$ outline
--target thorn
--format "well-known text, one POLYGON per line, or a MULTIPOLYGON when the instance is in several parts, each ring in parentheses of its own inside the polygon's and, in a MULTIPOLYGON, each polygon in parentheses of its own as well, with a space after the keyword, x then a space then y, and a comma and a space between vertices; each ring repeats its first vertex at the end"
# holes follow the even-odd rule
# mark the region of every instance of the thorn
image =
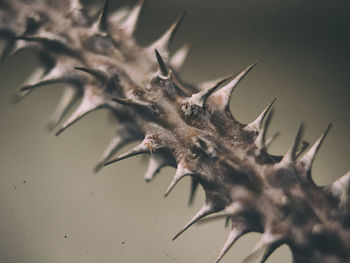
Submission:
POLYGON ((180 71, 185 62, 190 50, 190 45, 186 44, 176 51, 176 52, 170 59, 170 64, 176 71, 180 71))
POLYGON ((280 247, 283 243, 283 242, 281 239, 280 241, 274 242, 267 246, 261 259, 259 262, 259 263, 263 263, 266 262, 266 261, 273 252, 280 247))
MULTIPOLYGON (((260 240, 249 254, 243 261, 242 263, 247 263, 252 262, 252 261, 255 257, 259 255, 263 252, 265 252, 262 259, 264 260, 264 261, 260 261, 261 263, 265 261, 266 260, 269 255, 268 254, 267 255, 265 251, 274 244, 277 243, 275 244, 279 243, 278 247, 283 244, 283 240, 278 238, 277 238, 269 233, 264 233, 260 240)), ((271 254, 273 251, 270 253, 271 254)))
POLYGON ((120 27, 124 30, 123 31, 130 35, 132 35, 135 31, 139 17, 144 5, 145 0, 140 0, 130 12, 126 18, 123 22, 120 27))
POLYGON ((214 209, 213 205, 205 203, 196 215, 185 225, 181 231, 176 234, 172 240, 173 241, 177 238, 185 231, 191 226, 202 218, 208 215, 217 211, 217 209, 214 209))
POLYGON ((226 206, 225 209, 218 213, 217 213, 214 215, 213 216, 202 219, 199 223, 203 223, 210 222, 214 220, 222 219, 223 217, 227 218, 228 217, 240 215, 244 210, 244 208, 241 202, 235 202, 230 205, 226 206))
POLYGON ((134 123, 126 121, 127 122, 121 122, 118 127, 117 130, 116 135, 111 141, 105 150, 102 156, 99 161, 96 165, 94 169, 95 174, 96 173, 101 169, 103 168, 104 164, 105 163, 116 153, 123 147, 129 143, 142 139, 144 137, 140 130, 138 128, 134 123))
POLYGON ((269 111, 276 100, 276 98, 275 97, 272 101, 263 111, 258 117, 257 119, 247 125, 246 128, 248 128, 248 130, 256 130, 260 131, 261 130, 263 121, 269 111))
POLYGON ((183 12, 171 27, 156 41, 152 44, 151 44, 150 48, 152 51, 152 53, 154 49, 158 49, 162 54, 168 54, 168 49, 169 45, 174 37, 185 15, 185 12, 183 12))
POLYGON ((302 122, 301 125, 299 127, 297 134, 293 143, 291 147, 285 155, 281 161, 281 163, 285 164, 289 164, 294 162, 296 159, 296 153, 302 137, 304 130, 304 125, 302 122))
POLYGON ((182 162, 179 162, 176 172, 173 178, 173 179, 168 187, 166 192, 164 196, 165 197, 169 196, 168 195, 178 182, 183 178, 188 175, 193 175, 193 171, 192 173, 189 169, 185 168, 182 162))
POLYGON ((171 70, 167 67, 163 59, 159 53, 157 49, 155 49, 155 52, 158 64, 159 72, 159 77, 163 79, 167 79, 170 78, 171 74, 171 70))
POLYGON ((196 105, 201 108, 204 106, 206 101, 213 92, 220 86, 228 80, 232 78, 232 76, 228 76, 220 80, 213 86, 194 94, 188 99, 191 105, 196 105))
POLYGON ((238 228, 233 227, 231 231, 230 231, 227 239, 217 259, 216 258, 216 263, 219 263, 224 256, 232 246, 240 237, 246 233, 246 231, 242 231, 241 229, 236 229, 238 228))
POLYGON ((105 163, 104 166, 106 166, 118 161, 122 160, 141 154, 147 153, 151 153, 151 151, 148 145, 146 144, 150 141, 145 138, 140 144, 134 147, 134 148, 112 160, 105 163))
POLYGON ((274 112, 275 111, 271 110, 268 115, 266 120, 264 124, 264 126, 260 131, 258 135, 255 140, 255 144, 260 151, 264 149, 265 150, 266 150, 269 144, 269 142, 267 143, 265 143, 266 135, 267 131, 274 113, 274 112))
POLYGON ((63 94, 56 108, 56 109, 52 115, 49 122, 47 126, 50 132, 54 129, 63 118, 67 112, 71 109, 73 105, 77 100, 80 94, 79 93, 77 89, 71 88, 66 88, 63 92, 63 94))
POLYGON ((74 67, 76 70, 84 72, 89 74, 100 80, 102 82, 106 81, 108 79, 108 75, 104 72, 102 70, 86 68, 84 67, 74 67))
POLYGON ((193 177, 191 177, 191 183, 190 194, 189 201, 188 205, 191 206, 193 205, 193 203, 196 191, 199 185, 199 184, 198 180, 193 177))
POLYGON ((23 92, 23 91, 32 90, 32 89, 48 85, 53 84, 65 82, 67 81, 67 79, 63 77, 56 77, 58 78, 54 78, 50 79, 46 78, 45 79, 34 84, 22 86, 20 90, 23 92))
POLYGON ((219 105, 222 110, 230 108, 229 107, 231 94, 232 94, 235 88, 240 82, 247 74, 257 63, 258 62, 255 62, 253 63, 240 73, 231 81, 219 90, 214 93, 214 96, 223 98, 222 99, 222 101, 221 105, 219 105))
POLYGON ((306 171, 311 171, 311 167, 317 153, 320 147, 326 136, 331 128, 332 124, 329 124, 326 130, 322 135, 314 144, 304 155, 300 160, 300 163, 303 163, 306 171))
POLYGON ((144 176, 145 181, 150 182, 160 170, 162 168, 165 166, 175 166, 174 162, 168 158, 164 157, 162 154, 160 154, 155 153, 150 156, 149 163, 147 170, 144 176))
POLYGON ((98 19, 94 25, 93 28, 94 28, 96 32, 100 33, 102 35, 107 35, 108 33, 108 12, 109 0, 105 0, 105 2, 98 19))
POLYGON ((78 107, 73 113, 69 119, 63 124, 61 128, 57 131, 56 136, 59 136, 62 132, 82 118, 89 113, 100 108, 104 105, 104 103, 102 99, 95 95, 89 89, 85 89, 85 93, 79 106, 78 107))
POLYGON ((346 205, 346 203, 350 202, 349 198, 350 194, 350 171, 347 172, 347 173, 338 179, 330 185, 330 189, 333 195, 340 198, 340 205, 346 205))

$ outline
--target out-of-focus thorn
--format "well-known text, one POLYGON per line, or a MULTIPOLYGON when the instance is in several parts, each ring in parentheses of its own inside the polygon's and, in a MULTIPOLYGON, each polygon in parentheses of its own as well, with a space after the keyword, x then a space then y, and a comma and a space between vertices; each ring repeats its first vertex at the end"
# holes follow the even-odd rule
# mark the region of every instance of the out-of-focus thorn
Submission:
POLYGON ((60 135, 62 132, 89 113, 100 108, 104 106, 105 103, 104 103, 103 99, 92 92, 91 89, 87 88, 88 89, 85 89, 83 97, 80 103, 80 104, 67 121, 65 121, 61 128, 57 131, 56 136, 60 135))
POLYGON ((176 33, 185 15, 185 12, 183 12, 180 16, 170 28, 156 41, 152 44, 151 44, 149 48, 152 53, 155 49, 157 49, 161 54, 166 55, 167 58, 169 53, 168 48, 176 33))
POLYGON ((122 23, 120 27, 123 31, 130 35, 133 35, 134 31, 135 32, 137 24, 139 17, 144 5, 145 0, 140 0, 135 6, 135 7, 131 9, 130 13, 128 14, 126 18, 122 23))
POLYGON ((47 127, 50 132, 54 129, 72 107, 77 100, 78 100, 80 93, 76 88, 71 87, 67 87, 63 92, 61 99, 58 104, 48 123, 47 127))
POLYGON ((174 70, 175 69, 178 72, 180 72, 185 62, 190 50, 190 45, 186 44, 176 51, 176 52, 170 59, 170 64, 174 70))

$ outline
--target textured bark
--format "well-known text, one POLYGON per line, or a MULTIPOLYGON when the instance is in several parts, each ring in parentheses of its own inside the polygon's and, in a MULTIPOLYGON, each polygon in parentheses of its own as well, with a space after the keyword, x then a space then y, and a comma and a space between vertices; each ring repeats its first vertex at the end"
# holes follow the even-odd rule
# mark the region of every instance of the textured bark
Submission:
POLYGON ((304 127, 300 126, 293 144, 284 156, 276 156, 268 153, 268 147, 273 139, 265 139, 273 112, 271 108, 274 101, 252 123, 244 124, 237 121, 229 109, 230 97, 235 88, 253 67, 254 63, 235 76, 230 76, 214 82, 196 86, 183 82, 178 73, 189 49, 186 45, 173 55, 169 55, 168 46, 182 20, 183 15, 154 43, 146 47, 137 44, 133 37, 143 0, 130 9, 123 9, 110 14, 107 1, 98 16, 83 8, 78 0, 62 1, 26 0, 1 0, 0 4, 1 20, 0 36, 4 45, 3 56, 28 48, 36 51, 42 62, 42 69, 35 72, 30 81, 20 89, 19 100, 40 86, 63 82, 66 86, 65 93, 50 123, 53 130, 77 100, 81 99, 79 106, 57 131, 57 135, 90 112, 102 108, 109 108, 118 121, 117 134, 95 167, 96 172, 106 165, 140 154, 150 154, 150 163, 144 179, 150 181, 163 166, 176 166, 176 173, 165 194, 166 196, 184 176, 190 176, 192 180, 191 200, 199 184, 203 187, 206 199, 201 209, 193 218, 174 238, 175 239, 193 224, 201 220, 211 220, 222 217, 228 218, 233 226, 228 238, 218 258, 217 263, 238 238, 249 232, 263 232, 262 238, 245 260, 247 262, 258 253, 265 251, 261 262, 265 262, 272 252, 283 244, 287 244, 292 252, 294 262, 350 262, 350 172, 329 186, 319 187, 312 180, 311 169, 315 156, 331 126, 323 134, 306 152, 308 146, 302 139, 304 127), (142 139, 140 144, 129 151, 113 159, 115 153, 124 145, 142 139))

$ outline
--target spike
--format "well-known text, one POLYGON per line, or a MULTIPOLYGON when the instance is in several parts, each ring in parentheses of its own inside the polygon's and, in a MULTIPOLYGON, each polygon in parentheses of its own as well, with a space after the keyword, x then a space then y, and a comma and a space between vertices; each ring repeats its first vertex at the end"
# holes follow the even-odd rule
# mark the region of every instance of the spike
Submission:
POLYGON ((78 93, 80 93, 77 89, 73 88, 69 87, 71 88, 66 88, 63 93, 62 97, 56 108, 56 109, 51 118, 47 126, 48 126, 49 131, 52 131, 58 124, 63 118, 68 111, 70 110, 73 105, 77 100, 80 94, 78 93))
POLYGON ((125 32, 130 35, 132 35, 135 31, 140 14, 144 5, 145 0, 140 0, 130 12, 126 18, 121 25, 121 27, 123 30, 125 32))
POLYGON ((347 207, 350 209, 350 197, 349 199, 350 193, 350 171, 347 172, 347 173, 338 179, 330 185, 330 189, 333 195, 340 198, 340 206, 347 207))
MULTIPOLYGON (((27 82, 28 83, 31 83, 39 81, 42 77, 43 73, 43 69, 41 68, 36 68, 25 81, 24 81, 22 86, 25 86, 27 82)), ((18 94, 15 94, 13 99, 14 103, 17 103, 30 93, 30 90, 24 91, 19 90, 17 93, 18 94)))
POLYGON ((188 203, 190 207, 193 203, 196 191, 199 185, 199 184, 198 180, 193 177, 191 177, 191 185, 190 192, 189 203, 188 203))
POLYGON ((326 130, 323 134, 314 144, 304 155, 300 160, 300 163, 303 163, 306 171, 311 171, 311 167, 317 153, 322 143, 329 131, 332 125, 333 124, 329 124, 326 130))
POLYGON ((96 173, 101 170, 108 159, 113 155, 120 149, 128 143, 132 141, 126 140, 119 136, 116 136, 110 143, 103 154, 100 160, 97 164, 94 169, 95 174, 96 173))
POLYGON ((187 100, 191 105, 195 105, 201 108, 204 106, 206 101, 213 92, 221 85, 228 80, 232 78, 232 76, 228 76, 218 81, 215 85, 211 87, 194 94, 189 98, 184 99, 187 100))
POLYGON ((260 151, 264 149, 265 151, 270 142, 266 143, 265 144, 266 135, 267 131, 273 115, 275 111, 271 110, 267 117, 266 122, 265 120, 264 126, 260 131, 258 135, 255 140, 255 144, 259 150, 260 151))
POLYGON ((175 34, 181 23, 185 15, 185 12, 183 12, 171 27, 156 41, 148 48, 150 49, 152 53, 154 49, 158 49, 159 52, 163 54, 167 54, 168 56, 168 48, 170 43, 175 35, 175 34))
POLYGON ((280 247, 283 243, 283 242, 281 239, 280 241, 274 242, 268 245, 264 252, 264 253, 260 261, 259 262, 259 263, 263 263, 266 262, 266 261, 274 251, 280 247))
POLYGON ((158 172, 159 172, 162 167, 167 166, 176 166, 176 165, 172 159, 166 157, 162 154, 153 153, 150 158, 148 168, 144 176, 144 179, 148 182, 150 182, 158 172))
POLYGON ((118 126, 117 133, 117 134, 105 150, 102 156, 97 164, 94 169, 94 172, 98 172, 111 157, 123 147, 129 143, 143 138, 143 135, 135 124, 131 122, 123 122, 118 126))
POLYGON ((108 33, 108 12, 109 0, 105 0, 104 6, 103 7, 98 18, 98 19, 93 26, 94 31, 102 35, 107 35, 108 33))
POLYGON ((280 163, 286 165, 284 164, 289 164, 293 163, 296 159, 296 153, 302 137, 304 131, 304 127, 303 122, 299 127, 297 134, 293 143, 291 147, 288 151, 283 158, 280 163))
POLYGON ((271 234, 266 232, 267 233, 264 233, 260 240, 253 249, 248 256, 244 259, 242 263, 246 263, 253 262, 254 258, 262 253, 264 253, 262 258, 264 261, 260 261, 260 262, 264 262, 265 261, 269 255, 269 248, 273 248, 273 244, 279 244, 278 246, 282 245, 283 243, 282 239, 279 238, 271 234))
POLYGON ((118 161, 122 160, 141 154, 147 153, 151 153, 151 151, 147 143, 148 143, 148 140, 145 138, 140 144, 134 147, 134 148, 112 160, 105 163, 104 166, 106 166, 118 161))
POLYGON ((21 91, 32 90, 32 89, 52 84, 66 82, 76 86, 79 86, 80 84, 79 80, 73 76, 66 74, 63 69, 60 65, 56 65, 56 67, 51 70, 49 74, 45 75, 45 77, 40 80, 35 79, 34 81, 38 81, 37 82, 33 84, 29 84, 24 86, 20 89, 21 91))
POLYGON ((107 80, 108 79, 108 75, 103 71, 98 69, 92 69, 84 67, 74 67, 76 70, 84 72, 89 74, 93 76, 103 82, 107 80))
POLYGON ((198 221, 204 217, 208 215, 217 211, 217 209, 210 203, 205 203, 196 215, 184 226, 182 230, 177 233, 172 240, 174 241, 177 238, 185 231, 191 226, 198 221))
POLYGON ((57 131, 56 136, 60 135, 61 133, 73 124, 89 113, 100 108, 105 104, 103 100, 100 96, 96 96, 90 89, 86 89, 84 95, 80 104, 77 109, 76 109, 68 120, 63 124, 61 128, 57 131))
POLYGON ((168 187, 166 192, 164 196, 167 197, 168 195, 178 182, 183 178, 188 175, 193 175, 193 172, 186 168, 182 162, 179 162, 176 172, 173 179, 168 187))
POLYGON ((175 69, 176 71, 180 71, 183 65, 184 64, 190 50, 190 46, 187 44, 185 44, 170 58, 170 64, 174 70, 175 69))
POLYGON ((45 79, 34 84, 24 86, 19 90, 23 91, 21 92, 31 90, 35 88, 45 86, 47 85, 61 83, 67 81, 67 79, 60 77, 56 78, 51 78, 53 79, 45 78, 45 79))
POLYGON ((130 9, 128 8, 122 7, 124 8, 120 8, 112 13, 113 14, 109 15, 109 19, 110 23, 114 25, 121 24, 121 23, 126 17, 130 12, 130 9))
POLYGON ((240 82, 247 74, 257 63, 258 62, 254 62, 244 70, 236 76, 233 80, 228 83, 223 87, 219 90, 214 93, 213 96, 217 97, 221 97, 220 103, 218 106, 223 110, 227 109, 229 108, 230 98, 235 88, 240 82))
POLYGON ((155 49, 155 52, 158 64, 159 71, 158 76, 163 79, 167 79, 170 78, 171 74, 171 70, 167 67, 163 59, 159 53, 157 49, 155 49))
POLYGON ((239 229, 235 227, 233 227, 229 234, 227 239, 217 259, 216 258, 216 263, 220 262, 221 260, 227 252, 232 246, 240 237, 246 233, 246 230, 244 229, 239 229))
POLYGON ((210 217, 208 217, 200 221, 200 223, 204 223, 214 221, 212 220, 222 219, 223 217, 227 218, 228 217, 235 216, 241 214, 244 210, 244 208, 241 202, 237 201, 227 206, 222 211, 210 217))
POLYGON ((276 100, 276 98, 275 97, 272 101, 263 111, 258 117, 257 119, 250 123, 244 128, 247 130, 256 130, 260 131, 261 130, 263 121, 269 111, 276 100))

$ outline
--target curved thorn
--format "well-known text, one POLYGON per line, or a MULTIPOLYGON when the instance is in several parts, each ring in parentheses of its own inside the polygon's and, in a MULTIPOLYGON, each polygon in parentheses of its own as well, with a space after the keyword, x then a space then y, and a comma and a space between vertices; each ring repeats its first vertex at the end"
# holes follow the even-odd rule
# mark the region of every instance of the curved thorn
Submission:
POLYGON ((73 105, 77 100, 79 96, 79 93, 77 89, 71 88, 66 88, 63 92, 63 94, 56 108, 56 109, 52 115, 47 126, 50 132, 51 131, 58 125, 58 124, 72 107, 73 105))
POLYGON ((233 228, 230 232, 226 241, 217 259, 216 258, 216 263, 220 262, 221 260, 232 246, 241 236, 245 234, 245 231, 239 230, 241 229, 233 228))
POLYGON ((135 146, 134 148, 127 152, 110 161, 107 162, 103 165, 105 166, 109 165, 115 162, 117 162, 121 160, 127 159, 127 158, 135 156, 141 154, 150 153, 150 150, 144 142, 144 141, 139 145, 135 146))
POLYGON ((263 121, 269 111, 276 100, 276 96, 271 102, 263 111, 258 117, 257 119, 250 123, 246 126, 248 129, 259 130, 261 130, 263 121))
POLYGON ((177 238, 185 231, 191 226, 199 220, 204 217, 212 213, 216 212, 216 209, 209 203, 210 204, 205 203, 196 215, 184 226, 182 230, 177 233, 172 240, 173 241, 177 238))
POLYGON ((178 165, 177 169, 172 181, 171 182, 168 187, 164 196, 165 197, 169 196, 168 195, 178 182, 183 178, 188 175, 193 175, 193 173, 191 171, 184 167, 184 166, 181 161, 178 165))
POLYGON ((319 149, 326 136, 330 130, 332 126, 332 124, 329 124, 326 130, 321 136, 314 144, 304 155, 300 160, 301 163, 303 163, 306 171, 310 171, 311 169, 312 164, 319 149))
POLYGON ((106 81, 108 78, 107 74, 101 70, 96 69, 92 69, 84 67, 74 67, 74 69, 87 73, 97 78, 101 81, 106 81))
POLYGON ((88 90, 86 90, 82 100, 80 104, 77 109, 76 109, 68 120, 63 124, 61 128, 57 131, 56 136, 58 136, 69 127, 85 116, 89 113, 96 110, 100 108, 104 105, 103 101, 99 100, 99 98, 95 96, 95 97, 96 98, 92 99, 93 94, 88 90))
POLYGON ((209 87, 206 89, 192 95, 189 99, 190 103, 194 105, 196 105, 201 108, 203 108, 206 102, 206 101, 213 92, 220 86, 227 81, 233 77, 231 75, 221 79, 213 86, 209 87))
POLYGON ((219 96, 222 97, 222 104, 219 106, 223 109, 228 109, 230 102, 230 98, 235 88, 240 82, 249 72, 250 70, 254 68, 254 67, 257 63, 257 61, 250 65, 244 70, 236 76, 233 80, 228 83, 223 87, 219 90, 214 93, 215 96, 219 96))
POLYGON ((291 147, 285 155, 281 161, 281 163, 285 164, 289 164, 294 162, 296 159, 296 153, 302 137, 304 130, 304 125, 302 122, 301 125, 299 127, 297 134, 293 143, 291 147))

